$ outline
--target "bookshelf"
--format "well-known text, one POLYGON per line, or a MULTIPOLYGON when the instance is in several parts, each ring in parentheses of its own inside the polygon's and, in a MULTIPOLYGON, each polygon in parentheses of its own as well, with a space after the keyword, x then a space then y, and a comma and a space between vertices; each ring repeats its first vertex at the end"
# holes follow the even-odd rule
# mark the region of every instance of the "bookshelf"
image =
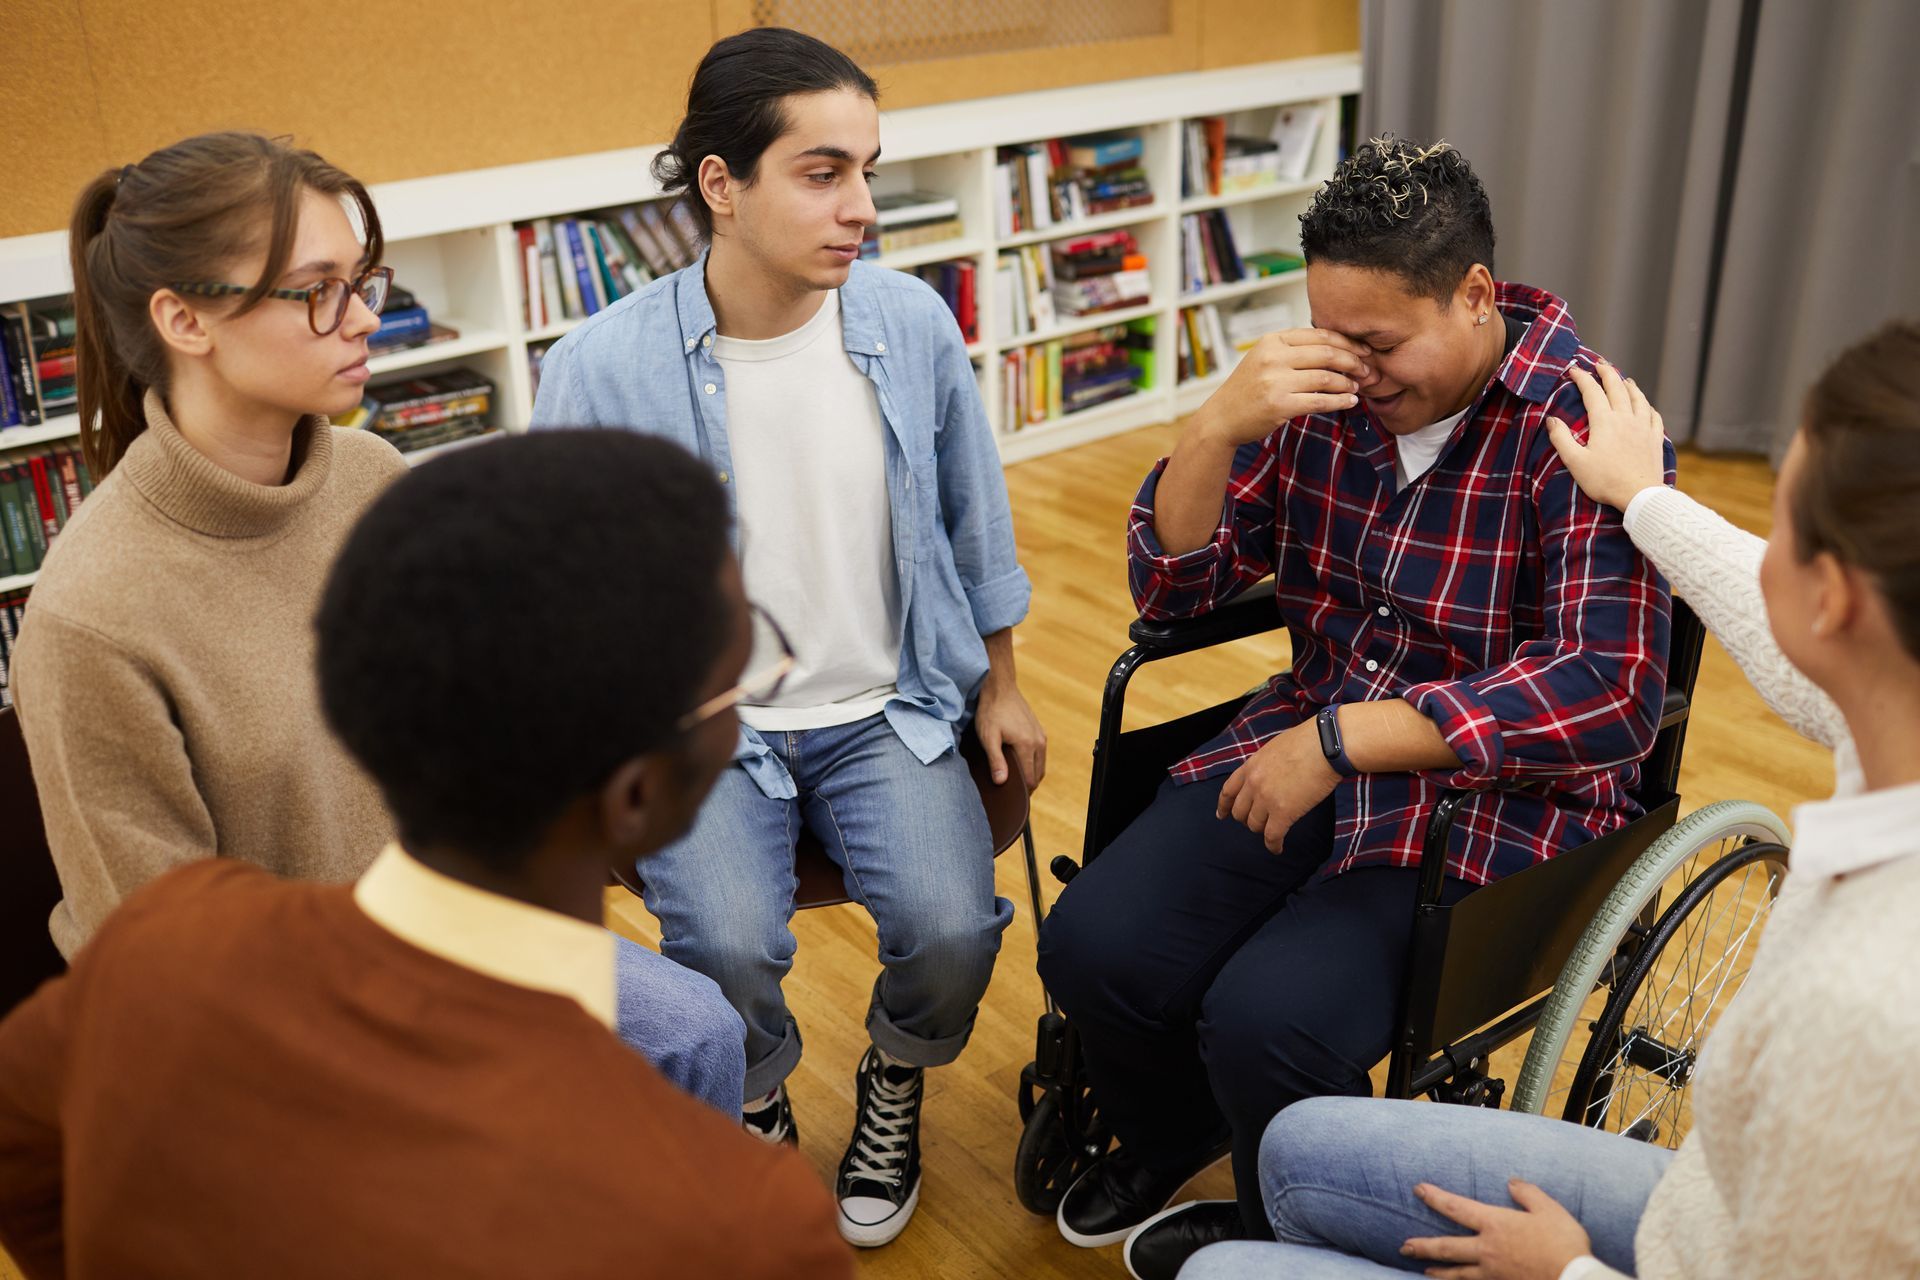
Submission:
MULTIPOLYGON (((1335 163, 1340 99, 1361 89, 1359 57, 1341 54, 1049 90, 881 113, 883 156, 874 185, 879 194, 926 189, 956 198, 965 230, 960 238, 884 255, 878 265, 904 269, 966 259, 976 263, 980 338, 969 347, 1005 462, 1012 462, 1175 417, 1193 408, 1221 379, 1176 385, 1175 335, 1182 306, 1293 292, 1305 314, 1304 272, 1217 285, 1195 294, 1181 293, 1180 218, 1215 209, 1226 210, 1243 251, 1297 250, 1297 216, 1335 163), (997 147, 1112 130, 1140 134, 1154 203, 997 238, 993 205, 997 147), (1061 320, 1038 333, 998 333, 991 290, 999 251, 1120 227, 1132 231, 1149 260, 1153 289, 1147 304, 1061 320), (1007 351, 1150 315, 1157 318, 1154 387, 1017 431, 1000 422, 999 355, 1007 351), (1323 104, 1326 115, 1304 179, 1215 196, 1181 197, 1181 144, 1187 119, 1225 115, 1235 131, 1261 133, 1284 105, 1323 104)), ((478 369, 495 383, 494 423, 512 431, 526 428, 534 396, 528 349, 561 336, 580 322, 566 319, 529 331, 524 321, 517 222, 620 207, 661 198, 647 168, 658 147, 639 147, 388 183, 373 187, 397 280, 420 297, 436 320, 461 331, 456 341, 380 356, 371 361, 376 377, 403 370, 425 374, 461 365, 478 369)), ((64 232, 0 239, 0 303, 56 296, 70 290, 64 232)), ((0 431, 0 466, 17 450, 71 438, 78 425, 71 415, 36 428, 0 431)), ((24 584, 0 578, 0 592, 24 584)))

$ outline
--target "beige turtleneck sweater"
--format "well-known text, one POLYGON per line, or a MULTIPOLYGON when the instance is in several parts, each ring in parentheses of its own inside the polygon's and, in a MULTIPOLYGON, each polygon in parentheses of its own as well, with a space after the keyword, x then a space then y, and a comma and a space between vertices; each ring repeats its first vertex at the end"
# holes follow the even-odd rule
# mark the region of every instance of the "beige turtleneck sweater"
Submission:
POLYGON ((253 485, 219 467, 187 443, 151 390, 146 398, 147 429, 69 523, 48 555, 27 609, 13 665, 13 686, 64 899, 49 920, 54 942, 70 957, 125 895, 172 867, 211 855, 244 859, 289 877, 348 882, 364 871, 391 837, 392 825, 374 785, 333 738, 321 715, 314 672, 313 617, 330 563, 359 515, 407 466, 393 447, 373 436, 306 417, 296 429, 289 482, 281 486, 253 485))

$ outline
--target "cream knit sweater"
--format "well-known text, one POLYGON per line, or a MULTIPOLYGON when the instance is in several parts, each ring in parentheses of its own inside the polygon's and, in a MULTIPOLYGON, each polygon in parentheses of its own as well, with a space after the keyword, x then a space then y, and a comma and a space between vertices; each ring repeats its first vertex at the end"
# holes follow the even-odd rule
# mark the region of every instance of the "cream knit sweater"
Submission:
MULTIPOLYGON (((1836 748, 1837 798, 1795 810, 1792 872, 1767 924, 1746 984, 1718 1023, 1692 1086, 1694 1126, 1650 1198, 1636 1234, 1636 1262, 1640 1279, 1920 1276, 1920 1043, 1920 966, 1916 966, 1915 921, 1920 919, 1920 784, 1863 795, 1857 755, 1836 707, 1788 663, 1771 639, 1756 577, 1763 543, 1686 497, 1664 488, 1642 494, 1629 509, 1628 533, 1734 656, 1770 705, 1799 730, 1836 748)), ((1569 1278, 1618 1275, 1590 1258, 1568 1267, 1569 1278)))
POLYGON ((51 549, 25 615, 13 670, 14 690, 64 899, 49 921, 55 943, 70 956, 126 894, 175 865, 212 855, 241 858, 299 878, 348 882, 364 870, 391 837, 391 823, 375 788, 326 729, 317 698, 312 619, 331 562, 360 512, 407 466, 391 446, 367 433, 331 428, 324 418, 304 418, 295 432, 291 480, 281 487, 251 484, 223 470, 186 442, 152 391, 145 402, 148 428, 74 517, 51 549))

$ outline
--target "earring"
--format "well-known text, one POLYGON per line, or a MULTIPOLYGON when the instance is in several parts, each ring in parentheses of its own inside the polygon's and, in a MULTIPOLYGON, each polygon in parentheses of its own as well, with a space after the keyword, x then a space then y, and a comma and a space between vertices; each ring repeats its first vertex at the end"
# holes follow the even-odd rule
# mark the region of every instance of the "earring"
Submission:
POLYGON ((1481 313, 1476 320, 1476 325, 1484 325, 1489 320, 1489 313, 1481 313))

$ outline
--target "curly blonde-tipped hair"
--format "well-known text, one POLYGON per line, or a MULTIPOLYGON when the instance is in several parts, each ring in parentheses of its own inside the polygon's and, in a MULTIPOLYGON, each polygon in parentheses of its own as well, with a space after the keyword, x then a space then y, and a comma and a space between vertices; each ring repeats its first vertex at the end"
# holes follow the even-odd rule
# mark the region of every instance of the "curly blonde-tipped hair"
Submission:
POLYGON ((1407 281, 1410 290, 1447 302, 1464 274, 1477 262, 1493 272, 1494 229, 1485 189, 1459 151, 1443 140, 1421 144, 1387 134, 1360 145, 1338 167, 1301 217, 1303 257, 1310 263, 1318 260, 1392 271, 1407 281))

